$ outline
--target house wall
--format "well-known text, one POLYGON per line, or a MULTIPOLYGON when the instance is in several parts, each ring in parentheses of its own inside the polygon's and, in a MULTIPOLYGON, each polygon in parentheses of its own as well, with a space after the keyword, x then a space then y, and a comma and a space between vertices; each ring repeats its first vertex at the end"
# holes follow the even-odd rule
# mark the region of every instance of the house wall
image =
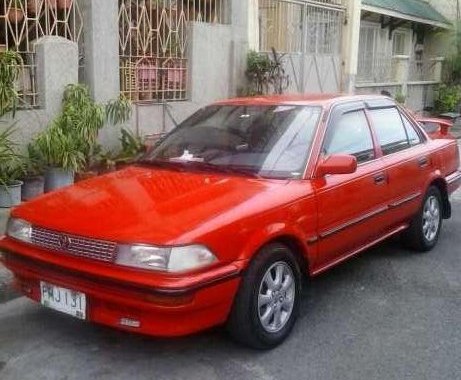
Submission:
MULTIPOLYGON (((229 0, 230 25, 198 23, 190 23, 188 28, 189 92, 187 101, 169 102, 166 106, 161 104, 133 104, 133 115, 131 120, 123 126, 116 127, 108 125, 101 131, 100 142, 110 149, 115 149, 118 145, 120 127, 127 127, 144 135, 167 131, 174 127, 173 118, 177 123, 183 120, 198 109, 211 102, 236 95, 239 88, 244 86, 246 58, 248 47, 248 17, 249 7, 247 1, 229 0)), ((103 103, 120 95, 118 0, 77 0, 81 7, 83 15, 84 49, 85 63, 83 77, 96 101, 103 103)), ((38 71, 43 73, 46 80, 39 84, 39 92, 44 96, 39 109, 19 111, 15 120, 18 130, 17 140, 24 146, 32 137, 45 128, 60 110, 62 95, 65 84, 78 82, 79 72, 79 54, 77 45, 66 40, 60 39, 61 43, 69 43, 72 50, 71 58, 65 51, 56 51, 48 42, 44 47, 42 60, 38 59, 38 71)), ((1 123, 0 128, 4 128, 9 123, 1 123)))

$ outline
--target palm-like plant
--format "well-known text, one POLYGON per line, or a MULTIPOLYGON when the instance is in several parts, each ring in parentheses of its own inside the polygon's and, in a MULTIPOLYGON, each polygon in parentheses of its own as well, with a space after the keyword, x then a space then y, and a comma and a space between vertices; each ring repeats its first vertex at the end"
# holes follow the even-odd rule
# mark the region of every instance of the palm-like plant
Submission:
POLYGON ((50 167, 56 167, 71 171, 77 171, 84 167, 85 161, 84 154, 79 149, 79 142, 75 140, 74 136, 65 132, 58 123, 54 123, 46 130, 37 136, 35 143, 46 164, 50 167))
POLYGON ((16 91, 15 84, 19 76, 22 62, 21 56, 15 51, 8 50, 0 53, 0 118, 12 110, 14 116, 19 98, 18 92, 16 91))
POLYGON ((11 136, 15 131, 14 126, 10 126, 0 133, 0 185, 7 187, 13 184, 21 178, 25 171, 24 161, 20 155, 16 152, 17 144, 12 141, 11 136))

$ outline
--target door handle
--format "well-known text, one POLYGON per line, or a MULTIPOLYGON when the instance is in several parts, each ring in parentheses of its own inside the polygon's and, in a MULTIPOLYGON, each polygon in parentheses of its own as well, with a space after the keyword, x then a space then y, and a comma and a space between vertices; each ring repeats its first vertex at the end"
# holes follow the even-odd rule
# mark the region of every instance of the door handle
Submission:
POLYGON ((374 176, 374 183, 377 185, 382 185, 386 183, 387 181, 387 177, 385 173, 381 173, 374 176))
POLYGON ((420 157, 418 160, 418 164, 420 168, 424 168, 428 166, 429 165, 429 161, 428 157, 420 157))

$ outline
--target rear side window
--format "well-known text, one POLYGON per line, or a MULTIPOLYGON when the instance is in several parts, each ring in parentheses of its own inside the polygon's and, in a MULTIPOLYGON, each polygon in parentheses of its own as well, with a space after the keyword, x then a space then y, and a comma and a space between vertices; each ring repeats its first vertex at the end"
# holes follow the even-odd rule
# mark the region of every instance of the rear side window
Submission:
POLYGON ((370 110, 370 117, 377 136, 378 141, 381 146, 384 155, 388 155, 409 148, 410 145, 406 129, 403 124, 401 116, 399 112, 396 108, 388 108, 384 109, 380 109, 370 110))
POLYGON ((347 154, 354 155, 359 163, 362 163, 374 159, 375 157, 373 142, 370 130, 364 111, 354 111, 342 115, 335 121, 329 127, 324 147, 324 152, 326 155, 341 154, 347 154))
POLYGON ((404 125, 407 133, 410 146, 414 146, 420 144, 421 142, 421 138, 420 136, 415 129, 415 128, 404 114, 401 114, 404 125))

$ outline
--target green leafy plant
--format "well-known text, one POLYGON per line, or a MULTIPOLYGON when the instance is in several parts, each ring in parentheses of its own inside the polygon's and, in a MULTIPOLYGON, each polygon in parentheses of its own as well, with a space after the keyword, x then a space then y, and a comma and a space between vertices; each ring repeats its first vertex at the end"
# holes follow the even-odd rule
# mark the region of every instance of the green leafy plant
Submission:
POLYGON ((461 100, 461 85, 450 85, 442 84, 436 89, 434 105, 435 106, 435 110, 438 114, 449 112, 456 112, 461 100))
POLYGON ((250 51, 247 56, 247 68, 246 75, 250 83, 249 95, 260 95, 269 93, 271 91, 277 94, 282 94, 289 86, 290 80, 284 68, 283 55, 277 53, 273 47, 271 54, 259 53, 254 51, 250 51))
POLYGON ((40 148, 37 144, 36 140, 35 140, 27 145, 27 157, 25 160, 25 177, 33 177, 42 175, 44 173, 46 164, 45 160, 40 150, 40 148))
POLYGON ((395 96, 394 98, 397 103, 404 105, 406 100, 406 96, 400 91, 398 91, 395 96))
POLYGON ((95 154, 94 151, 96 149, 99 132, 103 127, 106 119, 104 107, 94 102, 90 95, 87 87, 80 84, 71 84, 66 87, 63 97, 63 108, 62 112, 55 121, 55 127, 62 130, 64 134, 71 136, 74 140, 77 148, 83 155, 85 159, 85 166, 89 167, 95 154))
POLYGON ((271 65, 271 61, 268 56, 269 55, 259 53, 254 51, 250 51, 247 56, 247 66, 246 75, 249 81, 251 86, 250 91, 250 95, 260 95, 268 92, 270 80, 271 65))
POLYGON ((17 153, 17 144, 10 138, 15 131, 14 126, 10 126, 0 133, 0 186, 7 187, 13 184, 22 177, 25 171, 24 162, 22 156, 17 153))
POLYGON ((18 92, 16 91, 15 84, 19 76, 22 60, 20 54, 14 51, 9 50, 4 52, 0 52, 0 117, 12 111, 14 116, 17 106, 19 98, 18 92))
POLYGON ((37 136, 35 143, 47 166, 61 168, 65 170, 76 171, 82 169, 85 165, 85 156, 79 149, 79 142, 75 140, 73 135, 65 132, 59 124, 55 123, 37 136))
POLYGON ((130 100, 121 94, 119 98, 108 102, 106 106, 106 115, 107 119, 111 124, 115 125, 127 122, 131 118, 132 110, 132 105, 130 100))
POLYGON ((134 159, 141 154, 144 150, 144 146, 141 138, 132 132, 126 129, 122 129, 121 132, 120 143, 121 141, 122 150, 118 156, 116 161, 123 162, 128 162, 134 159))

